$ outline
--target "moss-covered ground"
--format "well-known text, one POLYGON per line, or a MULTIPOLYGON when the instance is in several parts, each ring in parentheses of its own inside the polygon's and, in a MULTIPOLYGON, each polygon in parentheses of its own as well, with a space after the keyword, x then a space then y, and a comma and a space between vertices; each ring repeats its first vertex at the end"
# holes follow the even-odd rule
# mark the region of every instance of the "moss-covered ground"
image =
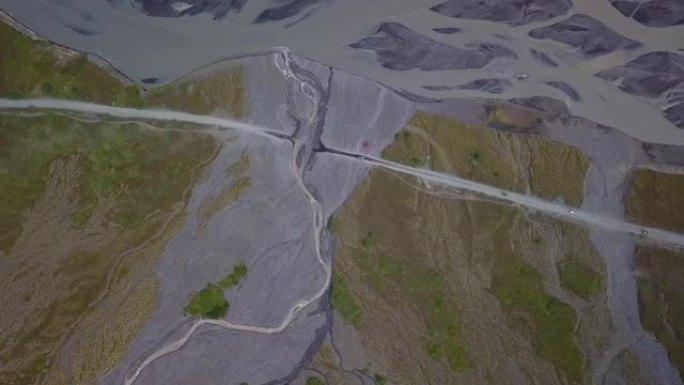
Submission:
POLYGON ((199 316, 214 319, 219 319, 224 317, 228 309, 229 305, 228 301, 224 297, 224 291, 222 287, 212 283, 209 283, 206 288, 202 289, 193 296, 189 304, 185 308, 186 314, 193 316, 199 316))
POLYGON ((187 315, 214 319, 219 319, 224 318, 229 307, 229 303, 225 298, 225 291, 235 286, 239 285, 242 280, 247 274, 248 268, 244 263, 240 263, 233 267, 233 271, 216 283, 208 283, 206 287, 193 295, 190 301, 184 310, 187 315))
POLYGON ((243 117, 246 112, 246 103, 244 95, 244 68, 236 67, 217 74, 194 79, 181 79, 169 85, 154 89, 146 96, 146 103, 151 106, 162 106, 174 110, 180 110, 198 114, 208 114, 216 112, 223 112, 238 118, 243 117))
POLYGON ((306 381, 306 385, 325 385, 325 382, 319 378, 317 377, 312 376, 308 377, 306 381))
POLYGON ((573 382, 581 382, 583 377, 583 357, 574 339, 576 318, 574 310, 568 305, 563 303, 546 293, 543 288, 543 279, 539 272, 516 256, 503 254, 497 261, 495 265, 492 284, 492 290, 504 308, 508 310, 510 322, 515 323, 520 323, 522 328, 530 328, 534 331, 531 336, 533 344, 539 355, 554 363, 558 368, 565 372, 573 382))
POLYGON ((601 276, 586 264, 575 259, 569 259, 559 263, 558 268, 560 281, 563 288, 570 291, 584 299, 588 299, 597 294, 602 289, 602 280, 601 276))
POLYGON ((332 282, 332 288, 331 299, 332 307, 348 322, 357 326, 361 318, 361 308, 354 298, 353 294, 344 279, 335 273, 332 282))
POLYGON ((238 285, 247 274, 248 269, 244 263, 239 263, 234 267, 232 272, 218 282, 218 285, 225 290, 238 285))
POLYGON ((644 328, 652 332, 660 343, 668 350, 672 363, 680 372, 684 374, 684 253, 680 250, 673 250, 644 246, 638 246, 636 251, 638 279, 638 290, 641 321, 644 328))

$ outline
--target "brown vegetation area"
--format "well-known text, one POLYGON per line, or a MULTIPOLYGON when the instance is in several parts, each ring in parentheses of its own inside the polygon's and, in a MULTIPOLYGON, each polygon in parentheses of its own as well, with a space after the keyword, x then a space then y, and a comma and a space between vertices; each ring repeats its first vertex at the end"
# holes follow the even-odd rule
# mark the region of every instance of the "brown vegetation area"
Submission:
POLYGON ((415 166, 426 166, 434 170, 449 173, 479 182, 523 193, 531 193, 550 200, 562 199, 568 204, 577 207, 581 206, 584 190, 583 182, 590 163, 588 158, 579 149, 552 141, 538 135, 506 132, 486 127, 469 126, 455 120, 420 111, 411 119, 408 129, 398 135, 396 142, 382 155, 386 158, 415 166))
POLYGON ((652 332, 660 343, 664 345, 668 351, 673 365, 678 369, 680 373, 684 373, 684 253, 680 250, 673 250, 648 246, 638 246, 636 253, 636 273, 638 281, 640 313, 641 321, 644 328, 652 332))
POLYGON ((636 169, 634 179, 626 198, 627 218, 635 223, 647 226, 661 228, 684 233, 684 175, 656 171, 649 169, 636 169))
POLYGON ((128 346, 154 308, 157 285, 154 270, 165 244, 183 223, 185 204, 190 188, 220 146, 212 137, 197 133, 143 129, 134 124, 79 123, 63 117, 45 115, 37 117, 3 117, 0 122, 3 128, 2 143, 8 151, 3 151, 0 162, 5 172, 0 176, 0 206, 4 219, 0 225, 15 235, 3 238, 0 265, 4 278, 0 284, 0 383, 9 385, 30 383, 71 384, 91 383, 120 360, 128 346))
POLYGON ((542 216, 525 214, 516 209, 449 191, 427 189, 415 180, 373 170, 334 219, 339 248, 334 267, 336 277, 333 281, 333 306, 355 327, 372 362, 391 384, 419 383, 428 384, 534 383, 557 384, 583 383, 589 380, 590 369, 605 353, 611 328, 603 284, 584 299, 561 285, 558 268, 561 263, 572 261, 603 278, 603 267, 583 229, 542 216))
POLYGON ((207 114, 222 112, 236 118, 243 118, 246 112, 246 103, 244 89, 244 80, 245 72, 243 67, 239 66, 217 74, 212 74, 212 76, 190 77, 186 79, 181 79, 167 86, 152 90, 146 97, 146 103, 151 106, 163 106, 170 109, 198 114, 207 114))

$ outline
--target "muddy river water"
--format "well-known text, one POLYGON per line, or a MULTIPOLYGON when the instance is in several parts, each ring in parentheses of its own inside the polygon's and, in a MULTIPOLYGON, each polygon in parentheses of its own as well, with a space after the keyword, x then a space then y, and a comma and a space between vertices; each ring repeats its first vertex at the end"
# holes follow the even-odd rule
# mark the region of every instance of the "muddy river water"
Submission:
POLYGON ((186 1, 116 0, 0 0, 0 7, 39 34, 64 45, 100 55, 133 79, 153 84, 163 84, 197 68, 225 59, 266 52, 277 46, 288 46, 293 53, 382 83, 405 94, 432 99, 465 97, 518 99, 529 102, 530 98, 541 96, 563 101, 572 113, 604 125, 617 128, 641 140, 656 143, 684 144, 684 101, 680 84, 684 82, 684 8, 675 1, 660 1, 661 8, 649 7, 651 1, 626 10, 624 4, 614 6, 607 0, 573 0, 533 1, 516 9, 516 1, 493 1, 478 6, 475 1, 379 0, 375 1, 267 0, 186 1))

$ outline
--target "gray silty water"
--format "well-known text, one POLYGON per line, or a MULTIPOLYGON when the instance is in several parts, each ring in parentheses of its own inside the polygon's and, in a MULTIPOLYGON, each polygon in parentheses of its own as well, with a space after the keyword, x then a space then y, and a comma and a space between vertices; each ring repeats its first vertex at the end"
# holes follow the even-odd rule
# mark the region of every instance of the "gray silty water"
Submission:
MULTIPOLYGON (((479 4, 475 1, 399 0, 377 0, 372 3, 362 0, 330 1, 288 1, 250 0, 245 3, 221 2, 220 6, 234 7, 221 18, 214 18, 219 2, 158 2, 169 5, 183 15, 178 17, 151 17, 142 12, 139 4, 126 0, 64 0, 56 2, 41 0, 0 0, 0 6, 36 32, 57 42, 102 56, 130 77, 157 85, 164 84, 192 70, 220 60, 267 52, 278 46, 285 46, 303 57, 381 82, 416 100, 437 100, 453 97, 526 98, 541 96, 564 100, 574 114, 624 131, 640 139, 657 143, 684 143, 684 132, 677 129, 681 107, 660 99, 657 103, 644 103, 633 95, 623 93, 608 81, 598 81, 590 75, 607 70, 654 51, 665 52, 681 48, 684 25, 656 28, 645 26, 622 14, 607 1, 576 0, 571 3, 566 0, 494 0, 479 4), (641 45, 628 51, 620 50, 595 58, 577 58, 570 46, 532 38, 527 33, 564 21, 571 14, 588 14, 607 28, 592 29, 596 41, 614 43, 616 34, 641 45), (384 63, 370 59, 374 54, 348 46, 368 38, 375 44, 381 36, 372 36, 384 22, 403 26, 412 33, 399 32, 400 38, 391 43, 423 46, 435 60, 421 60, 419 55, 385 51, 391 60, 384 63), (491 78, 507 79, 513 84, 497 94, 484 89, 429 90, 423 86, 443 84, 456 85, 491 78), (546 85, 552 81, 563 81, 572 86, 580 97, 573 101, 562 91, 546 85), (252 23, 265 11, 270 21, 256 24, 252 23), (447 34, 434 31, 447 28, 458 29, 457 33, 447 34), (204 6, 213 7, 213 11, 198 12, 204 6)), ((668 2, 660 0, 641 4, 674 9, 668 2)))

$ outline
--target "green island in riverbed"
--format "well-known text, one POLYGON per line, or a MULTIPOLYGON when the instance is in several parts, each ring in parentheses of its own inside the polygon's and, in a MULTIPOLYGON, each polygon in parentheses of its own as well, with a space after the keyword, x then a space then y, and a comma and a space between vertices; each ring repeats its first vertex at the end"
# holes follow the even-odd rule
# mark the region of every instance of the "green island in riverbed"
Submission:
POLYGON ((205 288, 194 294, 188 305, 184 309, 185 313, 192 316, 196 316, 213 319, 219 319, 225 316, 229 307, 229 303, 225 298, 225 290, 238 285, 247 273, 247 267, 243 262, 234 267, 232 272, 217 283, 208 283, 205 288))

